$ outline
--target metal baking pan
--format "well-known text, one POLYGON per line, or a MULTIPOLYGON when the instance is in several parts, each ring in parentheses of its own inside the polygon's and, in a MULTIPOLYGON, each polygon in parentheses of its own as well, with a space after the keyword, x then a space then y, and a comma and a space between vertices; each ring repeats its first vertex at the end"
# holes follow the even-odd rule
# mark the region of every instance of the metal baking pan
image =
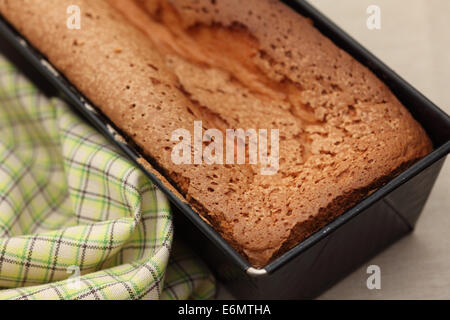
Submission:
POLYGON ((238 298, 298 299, 315 297, 387 246, 413 230, 446 157, 450 150, 450 118, 441 110, 308 3, 301 0, 285 0, 287 4, 301 14, 310 18, 318 29, 382 79, 425 129, 432 140, 435 148, 433 152, 406 170, 323 228, 263 268, 255 269, 241 256, 185 202, 176 195, 158 175, 144 167, 139 160, 142 156, 138 150, 123 140, 120 131, 85 97, 12 27, 0 15, 0 50, 9 51, 12 59, 41 87, 51 94, 56 92, 112 141, 147 174, 150 179, 169 197, 175 212, 176 231, 205 261, 218 278, 238 298))

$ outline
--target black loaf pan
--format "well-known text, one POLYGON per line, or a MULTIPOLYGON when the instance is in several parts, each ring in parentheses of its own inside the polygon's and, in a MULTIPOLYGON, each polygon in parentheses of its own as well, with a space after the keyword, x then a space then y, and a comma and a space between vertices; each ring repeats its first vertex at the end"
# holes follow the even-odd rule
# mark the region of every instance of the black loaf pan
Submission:
POLYGON ((446 114, 308 3, 300 0, 284 1, 302 15, 309 17, 320 31, 370 69, 383 80, 426 130, 433 142, 435 148, 433 152, 396 177, 323 228, 262 269, 255 269, 223 240, 221 236, 198 216, 189 205, 182 201, 152 172, 144 168, 137 160, 142 156, 133 146, 123 142, 116 127, 105 117, 62 75, 0 16, 0 49, 5 53, 44 90, 50 94, 59 94, 112 141, 145 172, 148 176, 169 198, 175 212, 176 234, 181 236, 201 256, 218 278, 237 298, 258 299, 302 299, 315 297, 390 244, 412 231, 424 206, 446 157, 450 150, 450 119, 446 114))

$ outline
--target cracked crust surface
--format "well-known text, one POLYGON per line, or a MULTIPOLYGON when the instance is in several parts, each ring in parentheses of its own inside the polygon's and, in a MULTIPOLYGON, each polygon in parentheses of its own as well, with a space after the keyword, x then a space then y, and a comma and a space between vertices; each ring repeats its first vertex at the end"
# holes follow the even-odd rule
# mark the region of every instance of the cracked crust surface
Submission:
POLYGON ((432 150, 431 143, 424 131, 384 84, 367 69, 318 32, 309 21, 277 1, 265 0, 165 0, 45 0, 0 0, 0 12, 82 92, 153 160, 186 199, 230 244, 256 267, 262 267, 319 229, 406 167, 432 150), (262 176, 258 165, 174 165, 171 160, 171 150, 177 142, 170 141, 172 131, 182 128, 192 131, 195 120, 202 120, 204 128, 231 129, 280 129, 280 169, 275 176, 262 176), (66 29, 66 7, 74 4, 79 5, 82 13, 82 27, 79 31, 66 29))

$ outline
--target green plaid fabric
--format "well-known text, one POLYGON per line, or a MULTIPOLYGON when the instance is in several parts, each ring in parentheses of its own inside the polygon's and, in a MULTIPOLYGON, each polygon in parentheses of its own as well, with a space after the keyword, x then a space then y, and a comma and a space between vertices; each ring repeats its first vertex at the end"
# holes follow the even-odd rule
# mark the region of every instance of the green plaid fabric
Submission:
POLYGON ((16 71, 13 66, 0 55, 0 289, 0 299, 164 299, 211 298, 215 291, 214 281, 206 268, 184 248, 173 242, 173 230, 172 217, 167 199, 127 158, 99 133, 88 125, 59 100, 46 98, 29 82, 16 71))

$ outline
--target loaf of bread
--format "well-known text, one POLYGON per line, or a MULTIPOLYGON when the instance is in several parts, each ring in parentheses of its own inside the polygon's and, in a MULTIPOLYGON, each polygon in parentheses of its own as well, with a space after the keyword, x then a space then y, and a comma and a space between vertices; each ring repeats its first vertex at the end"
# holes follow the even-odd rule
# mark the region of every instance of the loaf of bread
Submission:
POLYGON ((321 228, 400 172, 432 150, 431 142, 422 128, 383 83, 367 69, 321 34, 310 21, 278 1, 269 0, 0 0, 0 13, 39 50, 132 141, 142 150, 146 157, 173 185, 198 214, 208 221, 227 241, 255 267, 262 267, 321 228), (227 129, 279 129, 279 169, 272 174, 261 174, 262 164, 247 161, 243 164, 174 163, 172 155, 177 142, 172 139, 172 133, 179 129, 186 129, 194 136, 194 121, 200 121, 204 130, 214 128, 225 134, 227 129), (74 5, 81 9, 80 29, 67 27, 68 7, 74 5))

